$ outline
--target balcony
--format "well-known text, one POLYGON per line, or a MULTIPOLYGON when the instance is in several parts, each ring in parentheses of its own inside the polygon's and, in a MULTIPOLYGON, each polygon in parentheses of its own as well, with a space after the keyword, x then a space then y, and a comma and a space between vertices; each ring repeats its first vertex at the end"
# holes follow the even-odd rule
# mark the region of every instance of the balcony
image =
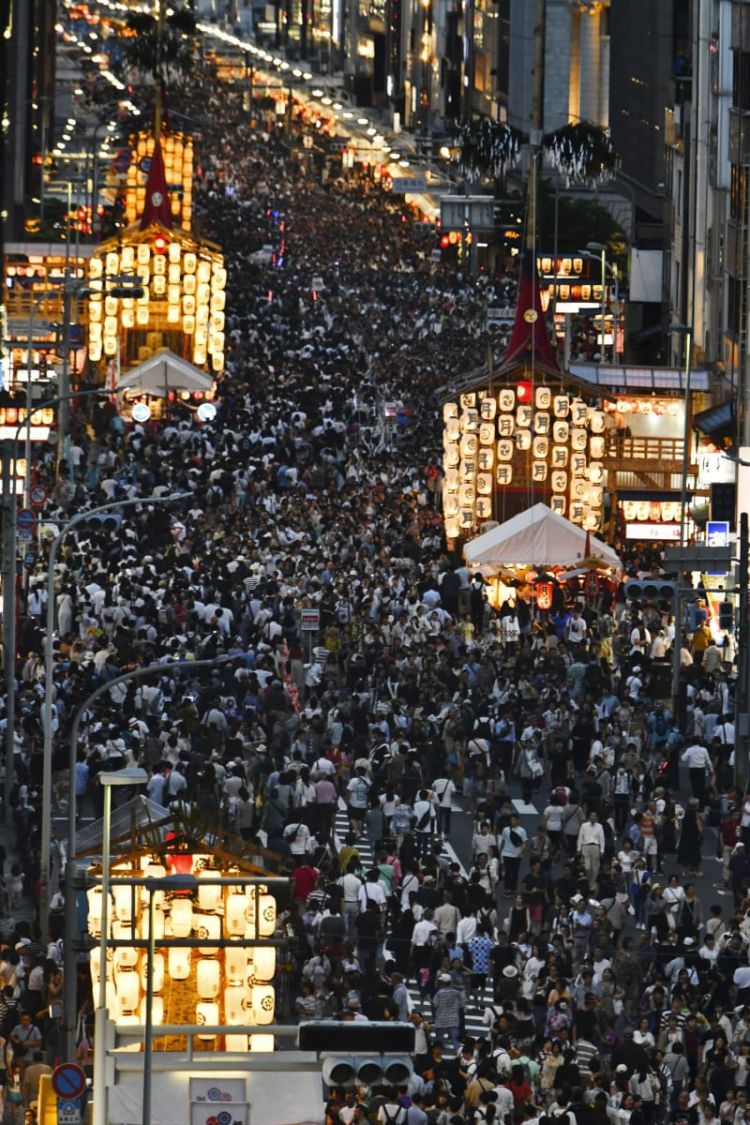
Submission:
MULTIPOLYGON (((678 487, 683 469, 683 458, 684 442, 682 438, 648 437, 639 437, 612 435, 608 439, 604 461, 604 465, 608 472, 608 486, 611 491, 627 488, 646 488, 664 490, 672 490, 678 487)), ((697 475, 697 466, 690 465, 687 472, 690 477, 697 475)))

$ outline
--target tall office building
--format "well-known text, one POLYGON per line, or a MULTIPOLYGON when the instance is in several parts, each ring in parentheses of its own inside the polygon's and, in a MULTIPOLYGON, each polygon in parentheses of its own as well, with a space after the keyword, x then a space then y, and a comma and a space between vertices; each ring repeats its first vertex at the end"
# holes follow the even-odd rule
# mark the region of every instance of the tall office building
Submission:
POLYGON ((33 194, 38 190, 41 166, 41 156, 46 138, 51 138, 54 115, 56 0, 0 0, 0 144, 2 148, 2 202, 4 242, 23 236, 25 214, 33 194))

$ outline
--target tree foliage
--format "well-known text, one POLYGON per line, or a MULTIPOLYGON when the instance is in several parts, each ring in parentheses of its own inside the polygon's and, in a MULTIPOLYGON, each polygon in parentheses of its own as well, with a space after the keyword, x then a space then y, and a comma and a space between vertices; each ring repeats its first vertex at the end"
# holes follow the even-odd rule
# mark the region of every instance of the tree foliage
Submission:
POLYGON ((161 75, 168 83, 171 79, 190 76, 194 68, 196 42, 195 37, 196 19, 190 12, 178 11, 168 16, 163 30, 160 51, 157 19, 145 13, 133 13, 128 17, 127 26, 133 34, 126 38, 124 49, 125 65, 151 75, 156 81, 161 75))

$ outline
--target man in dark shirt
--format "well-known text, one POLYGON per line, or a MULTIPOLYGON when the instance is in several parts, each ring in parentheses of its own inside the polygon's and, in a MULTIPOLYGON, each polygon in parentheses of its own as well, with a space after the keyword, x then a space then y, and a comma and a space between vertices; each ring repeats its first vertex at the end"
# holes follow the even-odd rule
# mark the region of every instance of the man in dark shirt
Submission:
POLYGON ((376 955, 381 933, 381 920, 379 904, 370 898, 367 903, 367 909, 356 917, 357 951, 363 974, 370 979, 374 979, 376 968, 376 955))
POLYGON ((573 1021, 574 1039, 576 1043, 579 1039, 584 1039, 592 1043, 597 1043, 599 1039, 598 1023, 595 1009, 596 999, 592 993, 586 993, 583 1007, 578 1010, 573 1021))

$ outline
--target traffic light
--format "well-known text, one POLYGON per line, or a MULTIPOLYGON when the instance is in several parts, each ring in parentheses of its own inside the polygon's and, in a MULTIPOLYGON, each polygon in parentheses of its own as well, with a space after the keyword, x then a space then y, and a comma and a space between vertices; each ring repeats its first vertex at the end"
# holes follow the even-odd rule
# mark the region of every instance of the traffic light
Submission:
POLYGON ((625 585, 625 593, 627 598, 634 601, 659 602, 671 604, 675 597, 676 587, 675 582, 658 580, 648 578, 641 580, 630 580, 625 585))
POLYGON ((731 530, 735 530, 736 486, 734 482, 711 483, 711 519, 715 521, 725 521, 729 523, 731 530))
POLYGON ((719 604, 719 625, 722 630, 733 631, 734 627, 734 608, 731 602, 724 601, 719 604))
POLYGON ((155 255, 163 255, 166 253, 168 244, 166 237, 160 234, 157 234, 154 239, 153 244, 153 251, 155 255))
POLYGON ((299 1049, 318 1052, 321 1056, 323 1081, 328 1088, 344 1088, 359 1084, 370 1086, 408 1086, 414 1071, 412 1057, 415 1047, 414 1027, 410 1023, 382 1021, 362 1022, 332 1021, 321 1020, 304 1022, 299 1025, 298 1038, 299 1049))

